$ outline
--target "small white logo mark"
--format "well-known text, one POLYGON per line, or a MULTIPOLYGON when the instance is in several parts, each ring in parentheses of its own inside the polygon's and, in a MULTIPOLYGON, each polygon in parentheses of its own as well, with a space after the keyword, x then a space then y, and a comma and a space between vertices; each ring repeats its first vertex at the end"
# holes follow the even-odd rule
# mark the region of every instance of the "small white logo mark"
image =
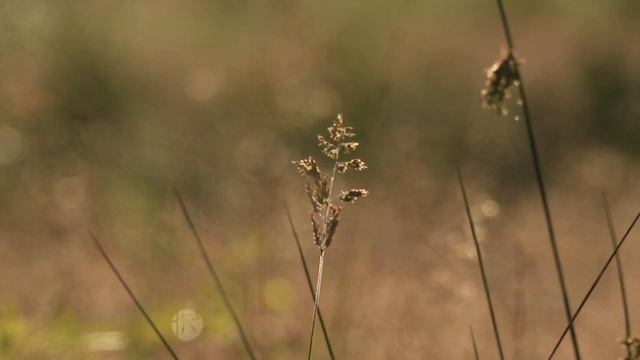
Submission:
POLYGON ((180 340, 187 342, 196 339, 201 334, 203 327, 203 321, 199 314, 193 309, 186 308, 181 310, 172 317, 172 330, 180 340))

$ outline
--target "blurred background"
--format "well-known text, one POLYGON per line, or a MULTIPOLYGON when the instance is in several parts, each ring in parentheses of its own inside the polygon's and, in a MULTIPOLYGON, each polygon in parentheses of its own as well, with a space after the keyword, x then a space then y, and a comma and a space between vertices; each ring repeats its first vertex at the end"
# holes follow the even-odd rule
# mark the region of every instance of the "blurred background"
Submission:
MULTIPOLYGON (((312 243, 304 181, 289 162, 311 155, 321 159, 315 140, 339 111, 358 132, 359 156, 368 162, 369 170, 342 177, 337 188, 366 187, 372 196, 344 210, 337 236, 327 255, 321 304, 338 359, 420 359, 471 358, 469 327, 473 326, 483 358, 497 357, 474 251, 455 177, 455 164, 461 165, 479 230, 507 357, 514 359, 538 359, 547 355, 564 325, 564 315, 524 128, 515 106, 507 117, 481 108, 480 91, 488 68, 506 46, 494 1, 275 0, 259 2, 219 0, 105 1, 3 0, 0 9, 0 357, 10 359, 160 359, 169 357, 92 243, 86 231, 93 230, 165 336, 183 358, 246 359, 234 327, 206 271, 171 188, 175 183, 181 190, 233 302, 261 359, 301 359, 306 353, 312 306, 283 205, 288 203, 312 268, 317 267, 317 251, 312 243), (202 320, 203 332, 192 341, 182 341, 171 330, 172 317, 183 309, 194 309, 202 320)), ((608 192, 618 233, 624 232, 640 205, 640 20, 640 2, 631 0, 533 1, 506 1, 527 90, 571 299, 575 308, 611 250, 599 191, 608 192)), ((585 359, 612 359, 622 355, 623 319, 615 273, 608 272, 576 324, 585 359)), ((623 250, 633 329, 640 334, 640 263, 634 258, 640 249, 640 231, 636 230, 623 250)), ((316 337, 315 359, 328 358, 322 337, 316 337)), ((556 358, 572 359, 568 340, 556 358)))

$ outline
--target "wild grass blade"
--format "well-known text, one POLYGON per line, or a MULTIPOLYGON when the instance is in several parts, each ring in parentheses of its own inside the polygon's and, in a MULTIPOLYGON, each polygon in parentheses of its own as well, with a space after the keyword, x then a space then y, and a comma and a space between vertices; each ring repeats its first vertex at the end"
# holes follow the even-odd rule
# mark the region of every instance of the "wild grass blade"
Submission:
POLYGON ((128 294, 139 310, 143 315, 150 326, 151 326, 155 333, 161 341, 166 349, 172 357, 172 358, 177 360, 179 359, 175 352, 161 333, 146 311, 142 305, 138 300, 107 254, 101 245, 97 238, 93 232, 89 231, 89 234, 99 251, 128 294))
POLYGON ((571 318, 571 319, 558 339, 553 349, 547 359, 551 360, 554 356, 567 333, 570 329, 593 292, 612 261, 614 260, 623 244, 624 244, 630 233, 640 218, 640 211, 638 213, 626 231, 622 239, 618 242, 613 251, 595 279, 584 297, 576 311, 571 318))
POLYGON ((475 360, 480 360, 479 352, 477 346, 473 330, 473 329, 470 325, 470 335, 471 337, 475 360))
POLYGON ((456 168, 461 192, 464 202, 465 209, 475 247, 482 279, 486 301, 487 301, 490 313, 497 346, 499 354, 501 360, 504 360, 504 355, 496 318, 489 287, 485 269, 483 261, 481 248, 477 237, 476 230, 472 216, 463 179, 459 168, 456 168))
MULTIPOLYGON (((631 329, 627 295, 622 264, 619 253, 615 257, 619 284, 621 293, 621 297, 625 326, 625 339, 629 339, 631 336, 631 329)), ((613 221, 609 204, 606 194, 602 191, 602 200, 607 222, 609 232, 613 249, 615 249, 617 239, 615 227, 613 221)))
MULTIPOLYGON (((529 108, 529 104, 526 95, 525 88, 517 61, 513 61, 513 64, 518 82, 517 86, 522 107, 522 112, 526 129, 527 136, 534 167, 536 179, 541 199, 556 270, 562 293, 563 303, 567 322, 571 323, 571 316, 572 312, 564 276, 561 259, 559 253, 549 204, 548 203, 547 193, 541 169, 541 163, 539 157, 529 108)), ((504 5, 502 0, 496 0, 500 14, 503 29, 508 47, 509 56, 513 58, 514 44, 504 5)), ((574 354, 576 359, 581 359, 577 335, 573 326, 570 329, 574 354)))
MULTIPOLYGON (((288 206, 284 204, 285 209, 291 229, 296 245, 299 257, 301 261, 305 275, 312 300, 315 304, 315 292, 305 256, 303 251, 299 237, 291 216, 288 206)), ((324 321, 321 310, 318 307, 318 319, 320 323, 321 329, 323 333, 329 354, 331 359, 335 360, 335 356, 333 350, 324 321)))
POLYGON ((177 187, 174 187, 174 192, 179 203, 181 209, 191 231, 196 241, 202 257, 207 268, 220 294, 224 304, 232 318, 247 354, 252 360, 256 359, 255 353, 248 339, 248 337, 240 321, 224 288, 217 272, 214 267, 213 263, 206 251, 201 238, 189 213, 185 203, 177 187))

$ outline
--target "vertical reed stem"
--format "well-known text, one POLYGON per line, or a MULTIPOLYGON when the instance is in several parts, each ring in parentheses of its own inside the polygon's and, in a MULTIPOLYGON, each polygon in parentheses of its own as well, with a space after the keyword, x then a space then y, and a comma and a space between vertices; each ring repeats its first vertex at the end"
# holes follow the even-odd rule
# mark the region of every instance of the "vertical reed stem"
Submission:
MULTIPOLYGON (((545 219, 557 274, 561 289, 564 308, 567 322, 571 324, 571 316, 572 312, 566 285, 560 256, 554 231, 550 209, 548 202, 547 193, 542 174, 541 166, 536 143, 527 99, 524 86, 517 61, 514 61, 515 65, 516 77, 518 80, 517 86, 522 104, 522 109, 527 135, 529 145, 532 157, 536 179, 542 203, 545 219)), ((499 10, 503 29, 508 47, 509 56, 514 57, 513 53, 514 45, 505 9, 502 0, 496 0, 499 10)), ((577 360, 581 359, 577 335, 572 324, 570 329, 574 354, 577 360)))

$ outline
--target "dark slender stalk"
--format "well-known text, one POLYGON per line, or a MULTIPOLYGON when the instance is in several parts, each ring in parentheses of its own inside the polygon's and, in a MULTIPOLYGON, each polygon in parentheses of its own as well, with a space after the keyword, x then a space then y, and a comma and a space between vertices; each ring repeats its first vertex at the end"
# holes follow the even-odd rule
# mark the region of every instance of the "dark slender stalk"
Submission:
POLYGON ((323 275, 323 271, 325 254, 325 249, 320 248, 320 252, 317 279, 315 293, 314 309, 311 326, 308 351, 308 355, 307 359, 311 360, 312 351, 313 347, 313 341, 315 330, 315 325, 319 309, 320 295, 323 275))
POLYGON ((640 211, 638 213, 626 231, 622 239, 618 242, 613 251, 593 282, 570 321, 565 328, 555 345, 551 353, 548 357, 548 360, 552 359, 567 333, 577 318, 586 303, 595 289, 610 264, 618 254, 620 249, 626 240, 628 236, 640 218, 640 211))
POLYGON ((220 294, 225 306, 230 314, 234 322, 242 342, 247 353, 252 360, 256 360, 256 357, 252 347, 236 313, 217 273, 209 256, 206 251, 201 238, 194 224, 183 199, 177 187, 174 187, 174 191, 184 216, 193 235, 196 241, 201 254, 207 268, 220 294))
POLYGON ((515 287, 513 296, 514 300, 514 310, 512 323, 513 343, 513 353, 512 358, 517 359, 522 358, 524 333, 526 325, 526 310, 527 306, 525 293, 527 292, 524 287, 526 274, 525 268, 528 267, 523 258, 522 251, 519 245, 514 246, 514 252, 513 256, 514 262, 515 287))
MULTIPOLYGON (((527 134, 528 142, 532 156, 536 179, 541 199, 556 270, 561 289, 566 319, 570 323, 572 312, 563 272, 561 260, 558 248, 545 186, 544 182, 536 143, 527 98, 518 63, 514 60, 515 72, 518 80, 517 85, 522 106, 522 110, 527 134)), ((508 47, 509 56, 513 58, 514 45, 505 9, 502 0, 497 0, 497 4, 499 9, 501 20, 508 47)), ((574 327, 571 325, 570 329, 575 358, 581 359, 577 336, 574 327)))
MULTIPOLYGON (((305 275, 312 300, 315 304, 315 292, 305 256, 304 255, 299 237, 296 229, 290 214, 289 207, 285 204, 285 208, 288 219, 291 229, 296 245, 299 257, 301 261, 305 275)), ((318 308, 318 317, 325 340, 330 357, 333 360, 335 360, 335 356, 333 350, 324 321, 320 308, 318 308)))
POLYGON ((489 287, 484 265, 480 245, 477 236, 475 227, 470 208, 463 180, 459 168, 456 168, 461 192, 463 197, 466 214, 469 222, 472 236, 474 242, 483 284, 484 290, 490 313, 497 346, 499 354, 501 360, 504 360, 504 355, 499 333, 497 322, 492 301, 489 287))
MULTIPOLYGON (((625 324, 625 339, 629 339, 631 336, 631 330, 629 310, 622 264, 619 253, 615 256, 618 278, 620 287, 623 312, 625 324)), ((605 193, 602 191, 602 197, 603 205, 607 221, 608 228, 613 249, 615 250, 617 238, 615 228, 612 217, 608 200, 605 193)))
POLYGON ((510 54, 513 50, 514 46, 512 38, 511 32, 506 13, 502 0, 497 0, 497 4, 498 6, 504 33, 510 54))
POLYGON ((138 300, 126 282, 108 256, 93 232, 89 231, 89 234, 99 251, 128 294, 139 310, 143 315, 150 326, 151 326, 155 333, 161 341, 166 349, 170 354, 172 358, 178 360, 178 357, 167 341, 161 333, 144 308, 138 300))
POLYGON ((475 360, 480 360, 479 352, 477 346, 473 330, 473 329, 470 325, 470 335, 471 337, 475 360))

